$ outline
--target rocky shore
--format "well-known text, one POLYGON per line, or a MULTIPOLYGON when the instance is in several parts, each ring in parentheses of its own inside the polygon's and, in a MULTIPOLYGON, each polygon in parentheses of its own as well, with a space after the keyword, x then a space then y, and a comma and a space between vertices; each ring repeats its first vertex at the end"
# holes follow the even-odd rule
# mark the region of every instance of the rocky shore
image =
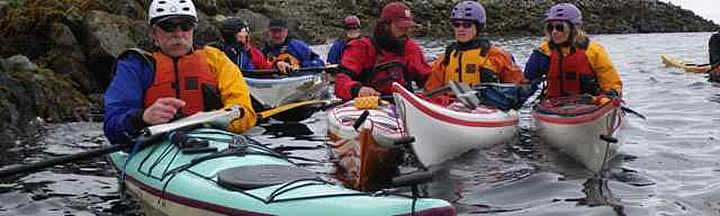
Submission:
MULTIPOLYGON (((0 65, 0 138, 0 144, 12 142, 36 132, 43 122, 56 122, 86 120, 94 117, 88 114, 101 113, 102 94, 111 79, 113 59, 124 50, 131 47, 149 47, 148 27, 145 21, 147 0, 0 0, 0 65)), ((585 28, 590 33, 700 32, 718 30, 718 25, 702 18, 689 11, 674 5, 654 0, 585 0, 563 1, 525 0, 506 1, 502 0, 481 0, 487 11, 488 20, 486 32, 495 35, 541 35, 543 12, 552 5, 561 2, 573 2, 584 12, 585 28)), ((249 20, 256 42, 260 42, 270 18, 284 18, 289 21, 291 37, 302 39, 314 44, 321 44, 338 36, 342 30, 340 21, 344 16, 352 14, 359 16, 363 23, 363 31, 370 32, 382 6, 390 1, 343 0, 195 0, 201 21, 196 31, 196 42, 200 44, 219 39, 218 22, 229 16, 238 16, 249 20)), ((407 2, 411 7, 419 26, 414 33, 418 37, 449 37, 451 32, 447 18, 450 9, 456 1, 434 0, 412 0, 407 2)))

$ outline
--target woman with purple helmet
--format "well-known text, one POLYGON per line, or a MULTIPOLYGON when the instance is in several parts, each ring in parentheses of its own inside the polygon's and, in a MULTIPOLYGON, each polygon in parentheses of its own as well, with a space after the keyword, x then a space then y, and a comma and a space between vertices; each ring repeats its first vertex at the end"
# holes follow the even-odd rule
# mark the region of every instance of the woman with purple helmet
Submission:
POLYGON ((543 96, 550 98, 555 97, 580 94, 603 95, 614 97, 621 97, 623 85, 618 72, 613 65, 603 46, 595 41, 591 41, 583 30, 582 12, 574 5, 569 3, 561 3, 550 8, 545 15, 545 41, 531 54, 524 71, 525 78, 532 81, 539 80, 544 76, 547 82, 547 88, 543 92, 543 96))
POLYGON ((464 1, 455 5, 450 14, 450 21, 452 24, 456 41, 449 45, 446 49, 433 64, 431 75, 425 85, 425 89, 429 91, 444 86, 451 81, 456 81, 470 85, 492 82, 499 83, 521 83, 525 82, 521 70, 515 63, 512 55, 498 47, 491 45, 490 41, 482 36, 481 33, 486 23, 486 15, 484 7, 480 3, 473 1, 464 1))

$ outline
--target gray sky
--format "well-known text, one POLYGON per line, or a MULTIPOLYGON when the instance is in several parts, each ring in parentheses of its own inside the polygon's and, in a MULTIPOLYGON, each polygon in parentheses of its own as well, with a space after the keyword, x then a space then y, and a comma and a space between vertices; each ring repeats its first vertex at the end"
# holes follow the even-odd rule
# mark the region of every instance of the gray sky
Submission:
POLYGON ((676 5, 680 5, 682 8, 690 10, 703 17, 711 20, 717 24, 720 24, 720 1, 716 0, 662 0, 660 1, 670 2, 676 5))

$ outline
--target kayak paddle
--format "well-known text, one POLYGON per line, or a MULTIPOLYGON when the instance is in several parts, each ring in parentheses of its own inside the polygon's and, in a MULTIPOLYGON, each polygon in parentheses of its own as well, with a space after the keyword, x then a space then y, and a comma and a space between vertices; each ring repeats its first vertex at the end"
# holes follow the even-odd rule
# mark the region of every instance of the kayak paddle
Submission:
MULTIPOLYGON (((258 69, 254 70, 247 70, 241 72, 246 75, 257 75, 278 74, 284 74, 278 69, 258 69)), ((313 67, 309 67, 294 69, 292 71, 302 72, 309 71, 314 71, 337 68, 340 65, 336 64, 331 64, 329 65, 313 67)))
MULTIPOLYGON (((221 110, 206 112, 200 112, 173 122, 151 126, 142 130, 140 135, 135 139, 139 139, 141 144, 146 144, 155 139, 168 132, 212 122, 224 118, 232 117, 239 114, 239 107, 234 106, 221 110)), ((123 150, 131 146, 131 143, 122 143, 74 154, 54 158, 39 162, 2 169, 0 169, 0 179, 18 174, 32 172, 57 165, 63 164, 76 161, 83 160, 123 150)), ((324 101, 315 100, 288 104, 258 113, 257 115, 259 119, 264 119, 274 115, 294 108, 316 103, 328 103, 324 101)))

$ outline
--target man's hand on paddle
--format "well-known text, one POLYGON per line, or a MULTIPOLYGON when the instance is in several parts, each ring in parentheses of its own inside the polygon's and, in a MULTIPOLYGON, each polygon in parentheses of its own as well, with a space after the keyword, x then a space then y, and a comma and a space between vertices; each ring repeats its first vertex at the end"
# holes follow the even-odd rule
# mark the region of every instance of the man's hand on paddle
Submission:
POLYGON ((180 99, 169 97, 161 98, 156 101, 149 107, 145 110, 142 117, 144 122, 151 125, 166 123, 173 119, 175 115, 186 103, 180 99))
POLYGON ((282 73, 285 74, 291 73, 290 72, 299 69, 295 67, 294 67, 289 63, 282 61, 278 61, 276 64, 277 69, 282 73))

